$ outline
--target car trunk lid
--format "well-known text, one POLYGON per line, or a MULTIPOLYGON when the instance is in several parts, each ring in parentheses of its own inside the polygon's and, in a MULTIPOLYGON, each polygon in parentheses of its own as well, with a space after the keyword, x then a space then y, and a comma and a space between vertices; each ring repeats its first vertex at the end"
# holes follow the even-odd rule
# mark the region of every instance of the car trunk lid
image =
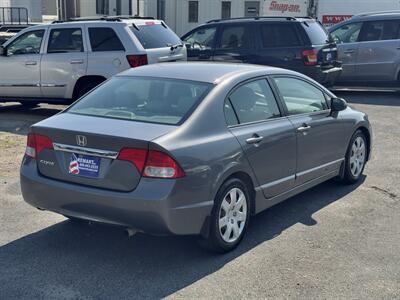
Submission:
POLYGON ((119 157, 122 149, 133 149, 148 151, 150 141, 173 130, 176 126, 138 122, 127 120, 119 120, 108 118, 79 115, 70 113, 63 113, 36 124, 32 128, 32 133, 48 137, 53 145, 53 149, 45 148, 37 155, 38 171, 44 176, 63 181, 89 186, 120 191, 130 191, 135 189, 141 178, 141 172, 135 164, 119 157))

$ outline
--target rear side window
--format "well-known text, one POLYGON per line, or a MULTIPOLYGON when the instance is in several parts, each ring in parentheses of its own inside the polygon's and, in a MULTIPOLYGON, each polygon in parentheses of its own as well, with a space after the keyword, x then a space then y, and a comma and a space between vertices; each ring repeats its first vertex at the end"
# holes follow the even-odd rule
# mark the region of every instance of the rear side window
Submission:
POLYGON ((300 40, 295 27, 291 24, 270 24, 266 23, 266 24, 261 25, 261 34, 262 44, 264 48, 275 47, 289 47, 300 46, 301 44, 300 40))
POLYGON ((51 30, 49 40, 48 48, 47 53, 60 53, 79 52, 83 52, 84 50, 83 46, 82 31, 80 28, 69 28, 67 29, 55 29, 51 30))
POLYGON ((386 40, 397 39, 399 35, 399 22, 394 20, 389 20, 385 21, 381 21, 365 22, 362 28, 359 41, 371 41, 386 40))
POLYGON ((312 45, 320 45, 325 44, 329 42, 329 38, 328 34, 319 22, 313 21, 305 21, 301 23, 308 36, 310 40, 312 45))
POLYGON ((234 26, 227 26, 223 27, 221 36, 220 49, 241 49, 245 48, 247 49, 251 47, 251 41, 250 32, 247 26, 243 25, 238 25, 234 26))
POLYGON ((171 79, 144 77, 115 77, 85 96, 69 109, 67 112, 86 115, 155 123, 175 125, 181 122, 207 94, 212 88, 213 84, 192 81, 171 79))
POLYGON ((289 114, 293 115, 316 112, 328 109, 325 95, 322 91, 305 81, 299 79, 288 77, 279 77, 274 79, 279 90, 282 96, 286 106, 289 114))
MULTIPOLYGON (((240 123, 247 123, 265 120, 281 116, 277 103, 270 87, 265 79, 259 80, 244 84, 238 88, 230 95, 229 99, 240 123)), ((234 125, 235 119, 230 111, 228 102, 225 106, 225 116, 226 116, 228 125, 234 125)))
POLYGON ((110 51, 125 51, 124 47, 115 32, 112 28, 100 27, 94 28, 89 28, 89 35, 91 46, 93 52, 110 51))
POLYGON ((150 20, 147 25, 143 25, 135 27, 130 27, 132 31, 145 49, 151 49, 156 48, 169 47, 174 45, 181 44, 181 40, 176 34, 163 24, 156 24, 150 20))

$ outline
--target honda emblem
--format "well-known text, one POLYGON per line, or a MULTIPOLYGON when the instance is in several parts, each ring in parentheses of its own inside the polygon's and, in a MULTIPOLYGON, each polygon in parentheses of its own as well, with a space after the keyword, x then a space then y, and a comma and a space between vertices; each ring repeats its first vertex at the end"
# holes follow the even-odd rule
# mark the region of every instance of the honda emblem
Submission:
POLYGON ((85 136, 81 135, 77 135, 76 137, 76 141, 78 146, 82 146, 83 147, 87 145, 87 140, 85 136))

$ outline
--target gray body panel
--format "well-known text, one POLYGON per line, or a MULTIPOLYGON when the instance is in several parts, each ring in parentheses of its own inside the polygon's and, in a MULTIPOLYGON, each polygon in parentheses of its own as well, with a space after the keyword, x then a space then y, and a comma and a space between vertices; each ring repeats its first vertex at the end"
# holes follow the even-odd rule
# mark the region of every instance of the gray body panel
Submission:
MULTIPOLYGON (((400 65, 400 38, 396 39, 389 39, 365 41, 359 41, 348 43, 338 43, 338 57, 342 64, 343 71, 338 80, 338 83, 354 83, 361 84, 365 83, 369 84, 373 83, 382 84, 398 84, 400 65)), ((392 13, 388 12, 378 13, 372 13, 355 16, 349 20, 338 24, 330 28, 328 32, 332 32, 343 26, 358 23, 366 24, 367 22, 380 21, 392 21, 400 23, 400 15, 397 11, 392 13)))
POLYGON ((271 75, 284 75, 297 76, 321 88, 327 95, 335 96, 315 82, 303 75, 287 70, 249 65, 192 63, 184 64, 174 63, 148 66, 127 71, 117 76, 143 76, 176 78, 215 83, 214 87, 181 126, 162 125, 78 115, 64 112, 32 126, 32 132, 48 135, 55 142, 68 145, 76 145, 74 138, 77 133, 87 135, 87 148, 118 151, 124 146, 144 147, 165 152, 172 156, 184 170, 185 177, 177 179, 151 179, 142 177, 131 170, 124 170, 123 161, 118 167, 120 171, 99 186, 92 182, 71 180, 69 174, 58 177, 45 171, 39 160, 51 160, 50 153, 42 152, 43 156, 35 160, 25 157, 21 167, 21 183, 24 199, 33 206, 80 218, 132 227, 151 233, 200 234, 205 227, 213 207, 214 199, 222 183, 232 176, 247 176, 252 184, 252 212, 257 213, 291 196, 339 174, 342 163, 350 138, 357 128, 362 127, 369 132, 370 126, 366 115, 350 108, 335 114, 325 111, 318 115, 290 117, 284 115, 280 118, 249 124, 228 127, 224 117, 224 100, 232 89, 244 81, 271 75), (296 126, 305 120, 313 125, 305 137, 296 133, 296 126), (263 135, 263 142, 259 145, 249 145, 245 141, 255 133, 263 135), (124 184, 123 177, 130 178, 124 184))

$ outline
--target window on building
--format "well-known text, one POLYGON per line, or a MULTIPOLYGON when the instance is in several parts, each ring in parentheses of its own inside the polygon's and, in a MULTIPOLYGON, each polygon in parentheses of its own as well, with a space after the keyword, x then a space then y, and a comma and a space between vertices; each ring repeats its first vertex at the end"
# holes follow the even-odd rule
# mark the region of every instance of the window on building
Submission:
POLYGON ((222 1, 221 12, 221 18, 223 19, 227 19, 231 18, 231 1, 222 1))
POLYGON ((166 21, 165 20, 165 13, 166 7, 164 6, 166 6, 165 2, 167 1, 163 0, 157 0, 157 19, 162 20, 166 21))
POLYGON ((197 23, 198 21, 198 1, 189 1, 188 18, 188 22, 193 23, 197 23))
POLYGON ((89 34, 91 46, 93 52, 108 51, 123 51, 125 50, 120 40, 112 28, 105 28, 99 27, 97 28, 89 28, 89 34))
POLYGON ((96 0, 96 14, 107 15, 109 14, 109 0, 96 0))
POLYGON ((82 32, 80 28, 67 28, 63 29, 53 29, 50 34, 48 48, 47 53, 61 53, 78 52, 82 52, 84 51, 82 35, 82 32))

